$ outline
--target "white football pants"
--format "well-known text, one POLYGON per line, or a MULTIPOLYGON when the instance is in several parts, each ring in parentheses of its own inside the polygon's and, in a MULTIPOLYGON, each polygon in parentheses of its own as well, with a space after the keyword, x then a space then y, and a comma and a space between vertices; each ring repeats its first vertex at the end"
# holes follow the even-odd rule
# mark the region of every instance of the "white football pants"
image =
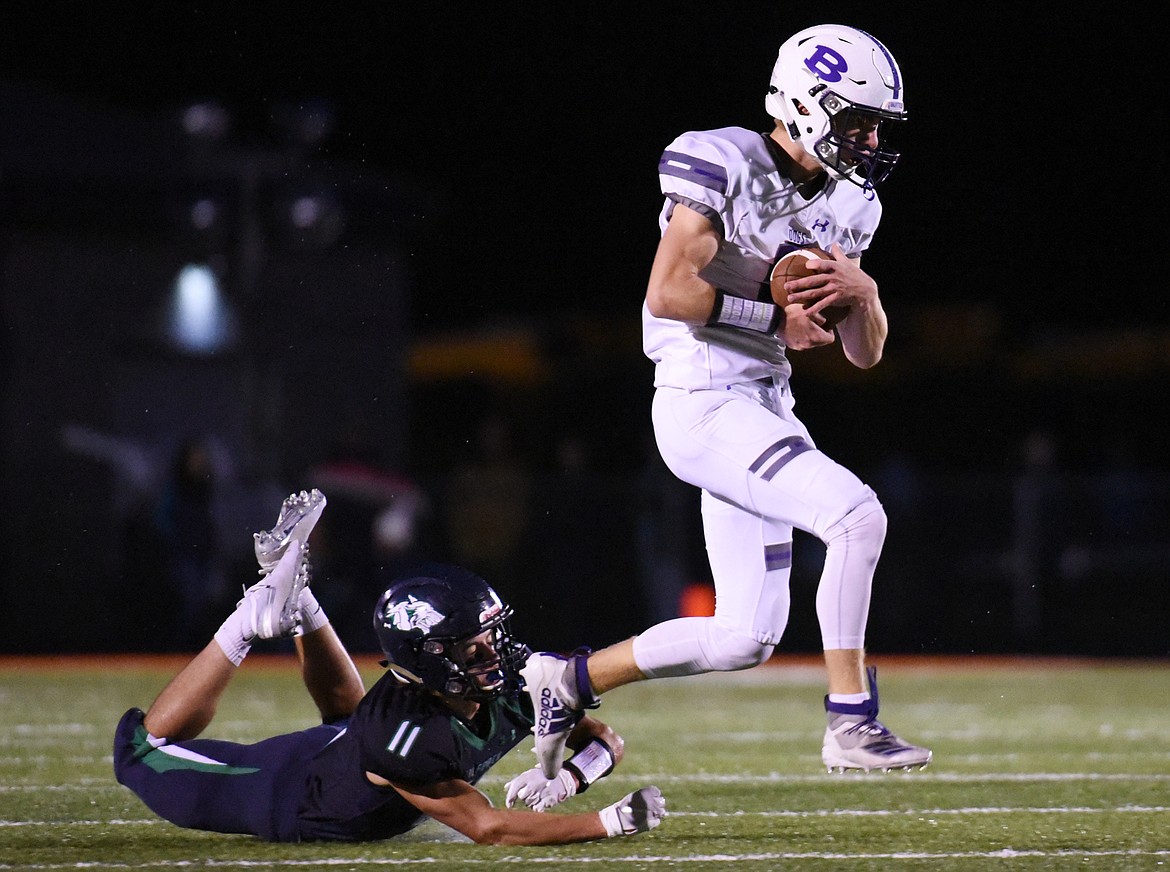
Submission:
POLYGON ((634 639, 634 656, 639 669, 650 678, 749 668, 768 659, 787 625, 790 603, 789 587, 793 527, 809 532, 826 543, 826 555, 815 603, 825 649, 863 649, 872 580, 885 536, 886 516, 873 491, 852 473, 816 449, 805 427, 796 417, 786 380, 777 385, 761 381, 735 385, 722 390, 689 391, 661 386, 655 394, 652 413, 657 442, 664 461, 677 477, 702 489, 701 501, 706 543, 716 591, 716 610, 712 618, 682 618, 655 625, 634 639))

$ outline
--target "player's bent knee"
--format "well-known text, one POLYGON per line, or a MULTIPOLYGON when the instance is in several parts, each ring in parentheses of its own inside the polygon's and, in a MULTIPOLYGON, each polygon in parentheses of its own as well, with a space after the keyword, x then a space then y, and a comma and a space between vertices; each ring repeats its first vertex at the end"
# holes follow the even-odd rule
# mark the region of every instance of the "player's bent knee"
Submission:
POLYGON ((742 633, 715 627, 709 637, 706 655, 712 671, 739 671, 757 666, 767 661, 773 653, 774 645, 763 643, 742 633))
POLYGON ((839 521, 835 524, 825 539, 826 546, 831 548, 836 545, 847 544, 851 551, 858 549, 873 552, 874 560, 879 555, 886 536, 888 523, 886 514, 879 500, 871 491, 863 501, 854 507, 839 521))

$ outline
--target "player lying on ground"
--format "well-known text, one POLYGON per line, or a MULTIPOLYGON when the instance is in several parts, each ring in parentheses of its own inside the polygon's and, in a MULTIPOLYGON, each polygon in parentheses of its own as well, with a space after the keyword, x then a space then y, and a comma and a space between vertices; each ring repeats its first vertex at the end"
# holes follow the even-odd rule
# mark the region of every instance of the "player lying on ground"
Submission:
POLYGON ((271 841, 376 840, 402 834, 429 816, 479 843, 521 845, 569 843, 644 832, 658 825, 666 811, 658 788, 644 787, 596 813, 541 814, 608 774, 622 758, 623 740, 603 722, 585 717, 572 729, 567 745, 577 751, 553 780, 534 767, 506 784, 506 809, 498 809, 473 785, 532 731, 535 719, 516 672, 528 651, 509 636, 510 609, 484 580, 458 567, 434 566, 391 584, 380 597, 373 620, 389 669, 367 694, 354 664, 309 589, 308 535, 325 507, 325 497, 316 491, 291 495, 283 504, 275 529, 256 535, 256 553, 265 577, 251 587, 209 644, 164 689, 146 713, 131 708, 118 725, 114 747, 115 775, 160 816, 180 826, 218 832, 252 834, 271 841), (222 695, 255 639, 294 636, 305 685, 321 714, 322 725, 249 744, 197 738, 210 723, 222 695))

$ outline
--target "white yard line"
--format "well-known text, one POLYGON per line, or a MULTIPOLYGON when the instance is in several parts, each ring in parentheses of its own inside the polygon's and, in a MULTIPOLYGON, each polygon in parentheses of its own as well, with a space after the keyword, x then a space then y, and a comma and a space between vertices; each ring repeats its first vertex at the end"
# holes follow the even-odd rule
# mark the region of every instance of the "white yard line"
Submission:
MULTIPOLYGON (((749 784, 838 783, 849 779, 862 783, 877 783, 890 780, 905 782, 920 780, 928 782, 971 784, 1005 782, 1025 783, 1030 782, 1170 782, 1170 773, 1092 773, 1078 772, 1056 773, 932 773, 928 770, 915 772, 822 774, 787 774, 773 773, 764 775, 703 773, 681 774, 651 773, 616 773, 608 777, 608 783, 630 782, 749 784)), ((112 788, 111 781, 104 779, 88 779, 78 783, 50 785, 38 784, 0 784, 0 793, 97 791, 112 788)), ((481 786, 503 785, 512 775, 489 775, 479 782, 481 786)))
MULTIPOLYGON (((720 812, 710 811, 671 811, 669 817, 692 817, 713 818, 736 817, 791 818, 919 816, 925 817, 984 815, 1043 814, 1157 814, 1170 812, 1170 806, 1153 806, 1125 805, 1112 807, 1075 806, 1017 807, 982 807, 911 809, 829 809, 741 811, 720 812)), ((156 825, 165 822, 157 818, 133 819, 48 821, 40 820, 0 820, 0 828, 29 827, 89 826, 100 827, 156 825)))

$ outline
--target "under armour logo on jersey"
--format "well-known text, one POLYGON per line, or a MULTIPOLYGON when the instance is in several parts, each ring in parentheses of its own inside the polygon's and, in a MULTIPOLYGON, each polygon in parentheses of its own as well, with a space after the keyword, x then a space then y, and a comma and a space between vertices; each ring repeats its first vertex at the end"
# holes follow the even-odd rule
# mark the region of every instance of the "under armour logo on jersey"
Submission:
POLYGON ((416 598, 412 595, 408 595, 407 602, 389 603, 386 608, 384 616, 384 626, 406 631, 417 629, 428 630, 445 619, 445 615, 439 612, 428 602, 416 598))
POLYGON ((814 221, 812 225, 813 229, 822 232, 828 229, 829 225, 828 219, 819 219, 814 221))
POLYGON ((806 67, 816 76, 820 79, 827 82, 839 82, 848 68, 846 60, 841 54, 823 45, 818 45, 813 54, 804 61, 806 67))

